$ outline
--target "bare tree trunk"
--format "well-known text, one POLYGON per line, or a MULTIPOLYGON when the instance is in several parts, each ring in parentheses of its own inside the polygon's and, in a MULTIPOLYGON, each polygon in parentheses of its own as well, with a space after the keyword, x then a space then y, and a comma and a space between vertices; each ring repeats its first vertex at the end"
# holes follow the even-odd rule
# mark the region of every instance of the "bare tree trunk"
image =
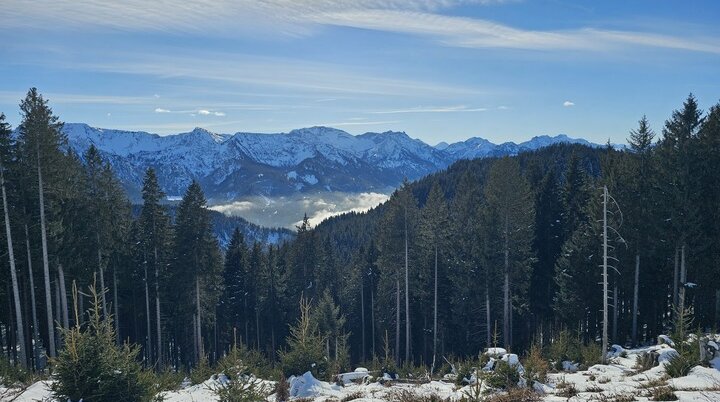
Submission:
POLYGON ((366 360, 366 339, 365 316, 364 293, 364 274, 361 274, 360 288, 361 310, 361 337, 362 349, 361 360, 364 361, 366 360))
POLYGON ((505 215, 505 223, 503 235, 504 235, 504 286, 503 291, 504 295, 503 306, 503 315, 504 327, 503 334, 505 347, 509 347, 511 342, 510 327, 510 283, 509 260, 509 218, 505 215))
POLYGON ((679 256, 680 250, 679 246, 676 246, 675 253, 674 267, 673 284, 673 303, 674 307, 678 306, 679 302, 678 295, 679 269, 679 256))
POLYGON ((243 307, 243 315, 245 339, 245 343, 248 347, 250 346, 249 331, 248 313, 247 300, 247 292, 244 292, 243 301, 244 306, 243 307))
POLYGON ((613 330, 612 334, 613 336, 613 341, 617 341, 617 336, 618 308, 619 308, 618 301, 618 292, 617 279, 614 284, 613 295, 613 330))
POLYGON ((40 164, 40 153, 38 145, 37 154, 37 161, 38 165, 37 170, 38 176, 40 213, 41 235, 42 251, 44 275, 45 295, 47 321, 48 329, 48 343, 49 356, 52 358, 56 357, 54 320, 52 306, 52 291, 50 281, 50 275, 48 251, 45 211, 44 194, 42 175, 40 164))
POLYGON ((198 359, 201 359, 203 356, 203 346, 202 341, 201 322, 202 324, 201 316, 200 293, 199 278, 196 278, 196 297, 197 319, 197 332, 198 354, 198 359))
POLYGON ((680 311, 684 311, 685 306, 686 274, 687 274, 686 269, 686 255, 685 251, 686 247, 684 243, 681 247, 680 268, 679 298, 680 311))
POLYGON ((435 251, 434 272, 434 297, 433 338, 433 354, 432 363, 431 374, 434 372, 436 360, 437 352, 437 333, 438 327, 437 323, 438 315, 438 248, 436 243, 433 251, 435 251))
POLYGON ((150 316, 150 311, 149 290, 148 283, 147 262, 144 265, 144 286, 145 296, 146 318, 146 324, 147 334, 146 338, 147 342, 147 355, 148 365, 152 362, 153 357, 152 348, 151 319, 150 316))
POLYGON ((640 259, 640 255, 636 253, 636 259, 634 281, 633 307, 632 332, 632 342, 633 346, 637 345, 637 331, 638 309, 639 285, 640 259))
POLYGON ((259 317, 259 313, 258 308, 256 302, 255 313, 256 334, 256 347, 259 352, 261 348, 260 343, 260 334, 259 317))
POLYGON ((60 300, 62 312, 63 328, 68 329, 69 327, 69 314, 68 307, 67 296, 64 271, 62 267, 62 264, 58 264, 59 279, 60 291, 61 295, 60 300))
MULTIPOLYGON (((375 321, 374 298, 374 291, 373 282, 371 281, 370 291, 371 301, 371 327, 372 355, 374 358, 376 354, 375 343, 375 321)), ((720 311, 720 307, 718 310, 720 311)))
POLYGON ((397 363, 399 364, 400 354, 400 349, 399 351, 400 345, 400 281, 398 277, 396 280, 396 320, 395 343, 395 358, 397 363))
POLYGON ((410 320, 409 299, 409 278, 408 243, 407 214, 407 205, 405 211, 405 316, 406 320, 405 353, 405 361, 410 361, 410 354, 411 324, 410 320))
POLYGON ((114 319, 113 321, 115 325, 116 343, 119 347, 121 343, 120 325, 119 314, 119 307, 118 294, 117 279, 116 268, 117 267, 113 266, 113 301, 114 319))
MULTIPOLYGON (((55 316, 59 320, 61 320, 61 298, 60 294, 59 275, 58 275, 54 284, 55 288, 55 316)), ((63 340, 61 336, 57 338, 58 345, 56 346, 61 347, 62 343, 63 340)), ((61 326, 63 324, 60 322, 57 323, 61 326)))
POLYGON ((603 364, 607 364, 608 334, 608 271, 607 273, 608 265, 608 258, 607 215, 608 191, 606 186, 603 189, 603 271, 602 275, 603 279, 603 317, 602 340, 602 355, 601 359, 603 364))
POLYGON ((486 278, 485 300, 486 324, 486 337, 487 347, 491 347, 491 313, 490 304, 489 285, 486 278))
POLYGON ((37 318, 37 312, 34 282, 34 278, 32 266, 32 258, 28 226, 26 223, 24 226, 25 232, 26 246, 28 270, 29 285, 31 300, 31 309, 33 324, 33 339, 32 343, 34 363, 33 368, 39 369, 38 365, 39 359, 39 347, 40 341, 39 330, 39 326, 37 318))
POLYGON ((22 367, 27 368, 27 359, 23 319, 21 310, 18 281, 17 276, 11 230, 6 191, 4 177, 4 173, 0 165, 0 185, 2 192, 4 215, 8 253, 10 267, 13 292, 13 296, 15 307, 15 317, 17 325, 17 337, 19 340, 19 358, 22 367))
POLYGON ((157 347, 158 367, 160 369, 162 369, 163 363, 163 348, 162 339, 161 316, 160 302, 159 287, 159 275, 158 252, 157 247, 154 247, 154 251, 155 277, 155 296, 156 318, 157 347))
MULTIPOLYGON (((100 243, 99 233, 97 236, 98 247, 97 252, 97 258, 101 290, 101 301, 102 305, 103 317, 106 318, 107 316, 106 291, 105 283, 104 278, 104 270, 102 262, 102 255, 100 243)), ((146 276, 146 282, 147 280, 147 274, 146 276)))

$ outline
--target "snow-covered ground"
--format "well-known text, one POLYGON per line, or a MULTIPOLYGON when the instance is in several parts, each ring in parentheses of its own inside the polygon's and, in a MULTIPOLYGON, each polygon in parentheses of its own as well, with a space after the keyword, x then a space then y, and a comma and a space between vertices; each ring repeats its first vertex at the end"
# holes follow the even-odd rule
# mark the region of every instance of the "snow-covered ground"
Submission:
MULTIPOLYGON (((535 384, 535 389, 541 394, 544 401, 652 401, 652 390, 661 387, 670 387, 680 401, 720 401, 720 356, 710 362, 714 367, 694 367, 688 376, 672 379, 666 375, 664 365, 668 358, 675 351, 666 344, 650 347, 626 350, 611 359, 608 365, 597 364, 581 371, 549 374, 547 384, 535 384), (635 367, 637 355, 651 350, 659 353, 660 365, 639 373, 635 367), (576 391, 572 397, 567 392, 568 388, 576 391)), ((321 402, 352 400, 359 402, 375 402, 396 400, 395 396, 405 393, 415 395, 417 400, 425 396, 436 395, 441 398, 456 401, 473 392, 472 386, 460 387, 451 382, 433 381, 422 384, 411 384, 393 383, 389 385, 371 381, 364 384, 353 383, 343 386, 317 380, 309 373, 290 379, 290 400, 305 398, 321 402)), ((218 401, 213 391, 223 381, 221 376, 207 380, 203 383, 163 394, 165 402, 218 401)), ((0 401, 52 401, 47 381, 40 381, 23 390, 0 388, 0 401)), ((272 381, 261 381, 262 386, 269 390, 275 386, 272 381)), ((363 377, 357 373, 350 373, 349 378, 363 377)), ((275 395, 269 395, 267 401, 275 401, 275 395)))

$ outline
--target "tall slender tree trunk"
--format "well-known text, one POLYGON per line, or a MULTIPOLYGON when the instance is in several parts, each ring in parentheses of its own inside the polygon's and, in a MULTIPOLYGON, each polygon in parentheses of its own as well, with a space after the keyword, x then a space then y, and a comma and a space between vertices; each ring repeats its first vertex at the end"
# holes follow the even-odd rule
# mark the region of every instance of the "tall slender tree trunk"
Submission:
MULTIPOLYGON (((103 317, 107 317, 106 289, 104 278, 104 270, 102 262, 102 253, 99 234, 96 234, 96 238, 98 246, 97 253, 97 260, 100 279, 101 291, 101 301, 102 305, 103 317)), ((147 281, 147 274, 146 279, 147 281)))
POLYGON ((153 361, 152 344, 151 323, 150 312, 149 289, 148 283, 147 262, 144 265, 144 283, 146 315, 146 324, 147 334, 146 338, 147 350, 147 358, 149 365, 153 361))
POLYGON ((366 360, 366 339, 365 316, 364 293, 364 277, 365 276, 361 275, 360 288, 361 312, 361 338, 362 352, 361 356, 362 356, 361 360, 364 361, 366 360))
POLYGON ((17 337, 19 340, 19 358, 22 367, 27 367, 27 359, 23 319, 22 316, 19 292, 19 288, 16 269, 10 222, 6 190, 5 185, 3 168, 0 165, 0 186, 2 189, 4 216, 9 263, 10 266, 13 296, 15 307, 15 317, 17 325, 17 337))
POLYGON ((608 251, 607 222, 607 214, 608 192, 607 187, 603 187, 603 270, 602 274, 603 282, 603 316, 601 360, 603 364, 607 364, 608 334, 608 251))
POLYGON ((405 352, 405 361, 410 361, 410 352, 411 327, 409 303, 409 272, 408 239, 407 216, 407 206, 405 209, 405 317, 406 321, 405 352))
POLYGON ((675 254, 674 266, 673 283, 673 307, 677 307, 679 303, 678 294, 679 272, 679 261, 680 247, 676 245, 675 254))
POLYGON ((199 276, 196 280, 196 297, 197 319, 196 323, 197 327, 198 361, 198 363, 203 356, 203 348, 201 326, 202 323, 201 316, 200 291, 199 276))
POLYGON ((395 359, 397 363, 400 363, 400 282, 399 277, 396 280, 396 320, 395 343, 395 359))
POLYGON ((119 310, 118 290, 116 267, 113 265, 113 303, 114 317, 113 321, 115 326, 116 343, 119 347, 121 343, 120 325, 119 310))
POLYGON ((162 370, 163 362, 163 348, 162 339, 161 316, 160 302, 159 285, 159 273, 158 254, 157 245, 154 248, 155 277, 155 296, 156 318, 157 349, 158 363, 158 368, 162 370))
POLYGON ((256 347, 259 352, 261 348, 260 343, 260 338, 259 311, 256 303, 255 311, 255 315, 256 335, 256 347))
POLYGON ((435 253, 434 254, 435 257, 434 262, 434 297, 433 330, 433 354, 432 363, 431 374, 434 372, 436 360, 437 352, 437 335, 438 327, 437 323, 438 319, 438 248, 436 243, 434 249, 435 253))
POLYGON ((639 253, 636 255, 634 279, 633 309, 632 330, 632 342, 633 346, 637 345, 637 332, 638 310, 639 284, 640 261, 640 257, 639 253))
MULTIPOLYGON (((54 284, 55 290, 55 316, 58 320, 62 320, 61 304, 61 300, 59 280, 59 275, 58 275, 54 284)), ((58 345, 56 346, 61 347, 62 345, 63 339, 60 337, 57 338, 58 345)), ((59 325, 62 326, 62 322, 58 322, 59 325)))
POLYGON ((485 302, 486 324, 486 339, 487 347, 491 347, 491 338, 492 334, 491 327, 491 316, 490 301, 490 297, 489 284, 486 277, 485 288, 485 302))
MULTIPOLYGON (((375 320, 374 297, 374 287, 372 279, 371 281, 370 288, 371 304, 370 309, 371 307, 371 339, 372 355, 374 358, 376 354, 375 343, 375 320)), ((717 309, 720 311, 720 308, 717 309)))
POLYGON ((686 280, 687 271, 686 270, 686 254, 685 252, 686 248, 685 244, 682 244, 680 254, 681 254, 680 261, 680 272, 679 295, 679 301, 680 311, 684 311, 685 306, 686 280))
POLYGON ((54 320, 52 306, 52 291, 50 281, 50 275, 48 251, 47 236, 43 183, 40 162, 40 153, 38 144, 37 153, 37 165, 39 202, 40 214, 41 236, 43 264, 45 292, 46 311, 48 330, 48 344, 49 356, 52 358, 56 357, 55 334, 54 320))
POLYGON ((39 347, 40 341, 39 328, 37 316, 36 297, 35 295, 34 278, 32 266, 32 258, 28 226, 27 224, 24 225, 25 233, 28 273, 31 302, 31 311, 33 323, 33 338, 32 343, 34 363, 32 368, 39 369, 39 347))
POLYGON ((617 335, 618 331, 617 327, 618 319, 618 312, 619 304, 617 280, 616 280, 614 285, 613 294, 613 331, 612 333, 613 341, 617 341, 617 335))
POLYGON ((504 329, 503 331, 505 347, 509 347, 511 341, 510 316, 511 312, 510 292, 510 283, 509 260, 509 220, 508 216, 505 216, 504 237, 504 286, 503 291, 504 295, 503 308, 503 313, 504 329))
POLYGON ((69 322, 68 305, 66 287, 64 270, 63 269, 62 264, 58 264, 59 281, 60 291, 60 301, 62 312, 61 317, 62 315, 63 328, 68 329, 69 327, 69 322))

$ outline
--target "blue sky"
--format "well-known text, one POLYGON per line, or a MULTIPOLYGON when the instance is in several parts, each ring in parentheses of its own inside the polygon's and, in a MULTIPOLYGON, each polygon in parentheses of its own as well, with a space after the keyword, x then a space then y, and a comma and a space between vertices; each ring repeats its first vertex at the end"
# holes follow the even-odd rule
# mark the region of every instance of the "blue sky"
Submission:
POLYGON ((347 0, 193 1, 3 0, 0 17, 0 109, 14 126, 19 120, 17 103, 30 86, 36 86, 50 101, 56 113, 66 122, 84 122, 99 127, 140 130, 164 134, 188 131, 197 126, 218 132, 279 132, 312 125, 330 125, 355 134, 370 131, 399 130, 432 144, 480 136, 495 142, 522 141, 535 135, 564 133, 602 143, 608 141, 622 143, 644 113, 659 133, 663 122, 691 91, 706 109, 720 100, 720 4, 715 1, 639 1, 347 0))

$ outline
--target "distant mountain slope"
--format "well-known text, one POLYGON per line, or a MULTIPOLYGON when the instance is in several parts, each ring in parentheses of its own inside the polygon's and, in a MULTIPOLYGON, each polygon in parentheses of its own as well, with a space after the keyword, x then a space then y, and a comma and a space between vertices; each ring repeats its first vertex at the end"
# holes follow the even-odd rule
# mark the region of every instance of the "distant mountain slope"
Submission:
POLYGON ((149 167, 155 167, 163 190, 171 196, 181 196, 192 179, 199 180, 210 202, 223 202, 244 195, 283 195, 299 192, 338 191, 350 192, 383 191, 393 189, 406 177, 413 180, 445 168, 456 160, 511 155, 557 143, 590 143, 563 135, 535 137, 529 141, 518 144, 509 142, 497 145, 481 138, 472 138, 465 141, 433 147, 402 132, 367 133, 355 136, 341 130, 327 127, 313 127, 294 130, 287 133, 265 134, 253 133, 217 134, 198 127, 190 132, 166 136, 148 133, 96 128, 77 123, 66 123, 64 129, 72 149, 80 155, 93 143, 108 160, 132 198, 137 201, 144 171, 149 167))

